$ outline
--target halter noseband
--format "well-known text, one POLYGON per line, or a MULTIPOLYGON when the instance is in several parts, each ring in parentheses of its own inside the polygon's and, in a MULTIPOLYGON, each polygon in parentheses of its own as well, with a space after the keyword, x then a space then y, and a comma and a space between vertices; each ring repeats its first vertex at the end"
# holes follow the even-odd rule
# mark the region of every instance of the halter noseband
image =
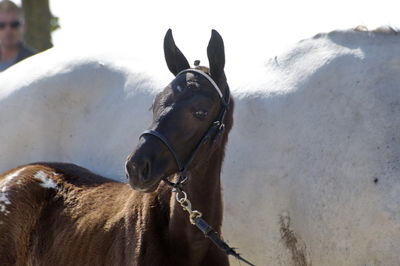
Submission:
POLYGON ((220 112, 207 131, 203 136, 188 158, 185 163, 179 158, 178 154, 171 144, 169 140, 164 136, 160 133, 154 130, 147 130, 142 133, 139 138, 140 138, 146 135, 150 135, 155 137, 165 144, 165 145, 174 157, 180 172, 181 176, 178 184, 173 183, 165 179, 164 181, 171 185, 175 187, 183 183, 186 179, 186 173, 190 164, 193 160, 198 151, 202 145, 215 136, 219 135, 223 132, 224 128, 224 124, 223 122, 229 105, 230 97, 229 88, 227 87, 225 95, 224 96, 222 92, 218 86, 215 82, 209 75, 202 71, 197 69, 187 69, 182 71, 177 74, 175 79, 181 74, 189 72, 193 72, 201 75, 207 79, 211 83, 218 94, 221 100, 222 108, 220 112))

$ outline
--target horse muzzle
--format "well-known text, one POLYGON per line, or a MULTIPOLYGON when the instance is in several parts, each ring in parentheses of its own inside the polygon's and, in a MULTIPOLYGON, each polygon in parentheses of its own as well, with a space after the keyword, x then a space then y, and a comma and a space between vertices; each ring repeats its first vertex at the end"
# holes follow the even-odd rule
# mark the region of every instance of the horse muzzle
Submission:
POLYGON ((154 177, 152 174, 152 165, 151 161, 145 158, 135 158, 135 156, 128 158, 125 164, 126 175, 129 183, 133 189, 143 192, 151 192, 155 191, 158 185, 161 180, 161 178, 154 177))

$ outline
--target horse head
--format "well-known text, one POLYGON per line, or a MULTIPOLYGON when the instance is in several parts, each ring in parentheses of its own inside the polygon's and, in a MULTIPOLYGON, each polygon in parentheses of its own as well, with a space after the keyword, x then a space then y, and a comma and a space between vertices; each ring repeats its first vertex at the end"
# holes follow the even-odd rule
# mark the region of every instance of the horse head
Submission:
POLYGON ((164 51, 166 62, 170 71, 174 74, 175 78, 167 87, 156 96, 152 107, 153 119, 151 126, 141 136, 134 152, 128 156, 126 163, 126 172, 130 185, 135 189, 145 192, 152 192, 157 188, 161 180, 166 179, 173 174, 188 170, 195 165, 206 160, 211 148, 216 142, 217 137, 223 129, 223 121, 229 102, 229 90, 224 71, 225 60, 223 39, 214 29, 208 45, 207 52, 210 67, 208 72, 203 69, 191 69, 187 59, 175 44, 171 30, 168 30, 164 39, 164 51))

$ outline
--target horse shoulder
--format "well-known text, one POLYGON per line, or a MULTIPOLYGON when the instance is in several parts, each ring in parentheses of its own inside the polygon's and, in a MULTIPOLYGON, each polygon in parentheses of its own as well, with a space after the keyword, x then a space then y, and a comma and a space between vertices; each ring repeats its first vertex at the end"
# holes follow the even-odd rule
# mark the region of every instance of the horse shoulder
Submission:
MULTIPOLYGON (((59 186, 54 199, 48 203, 42 214, 34 235, 37 240, 33 247, 34 264, 51 265, 55 260, 60 265, 112 265, 125 265, 125 259, 132 253, 126 250, 134 250, 135 240, 135 234, 126 234, 134 232, 135 222, 134 212, 135 207, 127 200, 132 197, 133 190, 127 185, 98 175, 86 169, 76 165, 59 163, 39 163, 43 167, 57 174, 52 176, 59 186)), ((141 201, 137 200, 138 206, 141 201)))
POLYGON ((36 163, 16 168, 0 176, 0 261, 6 265, 28 265, 32 264, 51 265, 55 260, 61 265, 102 265, 107 262, 114 262, 117 257, 123 265, 135 261, 141 249, 143 240, 141 235, 146 231, 149 209, 145 207, 146 200, 142 198, 143 194, 133 191, 128 184, 120 183, 95 174, 84 168, 72 164, 52 163, 36 163), (102 254, 105 256, 96 256, 92 254, 102 254))

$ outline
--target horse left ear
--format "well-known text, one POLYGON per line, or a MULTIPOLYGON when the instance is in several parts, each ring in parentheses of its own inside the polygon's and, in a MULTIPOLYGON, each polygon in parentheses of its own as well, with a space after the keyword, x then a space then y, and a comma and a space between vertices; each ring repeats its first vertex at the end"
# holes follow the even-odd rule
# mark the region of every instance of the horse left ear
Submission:
POLYGON ((212 30, 212 35, 207 48, 207 52, 210 68, 210 72, 211 76, 216 82, 218 81, 225 76, 224 73, 225 59, 224 44, 223 40, 221 36, 216 30, 212 30))
POLYGON ((190 66, 187 60, 183 54, 176 45, 172 35, 172 31, 173 30, 169 29, 166 34, 164 40, 164 53, 166 62, 169 69, 175 76, 180 72, 183 70, 190 68, 190 66))

